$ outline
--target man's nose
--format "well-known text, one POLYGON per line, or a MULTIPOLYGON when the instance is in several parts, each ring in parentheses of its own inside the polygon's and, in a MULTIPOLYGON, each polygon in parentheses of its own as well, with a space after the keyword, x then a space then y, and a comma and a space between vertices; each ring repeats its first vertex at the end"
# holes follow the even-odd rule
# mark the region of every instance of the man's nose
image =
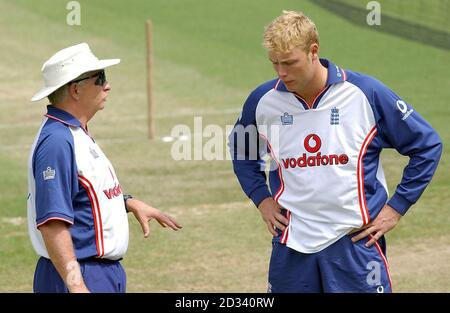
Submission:
POLYGON ((286 69, 284 68, 286 67, 280 66, 277 69, 277 73, 280 78, 285 78, 287 75, 288 74, 286 69))
POLYGON ((104 91, 107 92, 111 90, 111 86, 109 82, 107 81, 104 86, 104 91))

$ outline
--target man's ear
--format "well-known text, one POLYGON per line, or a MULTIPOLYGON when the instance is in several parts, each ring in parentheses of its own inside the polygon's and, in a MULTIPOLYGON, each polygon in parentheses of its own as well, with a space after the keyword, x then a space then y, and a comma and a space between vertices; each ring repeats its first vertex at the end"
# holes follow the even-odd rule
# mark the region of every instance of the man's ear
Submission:
POLYGON ((74 83, 70 84, 68 89, 69 95, 72 99, 77 100, 79 100, 79 90, 78 85, 79 84, 74 83))
POLYGON ((313 43, 312 45, 311 43, 310 49, 311 57, 312 61, 317 61, 319 58, 319 45, 317 43, 313 43))

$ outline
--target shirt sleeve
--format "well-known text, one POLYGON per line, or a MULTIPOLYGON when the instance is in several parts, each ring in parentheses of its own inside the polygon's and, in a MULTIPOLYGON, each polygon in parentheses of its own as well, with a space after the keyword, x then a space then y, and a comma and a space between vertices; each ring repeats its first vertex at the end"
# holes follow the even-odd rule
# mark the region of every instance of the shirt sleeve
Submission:
POLYGON ((403 176, 392 197, 388 200, 388 204, 401 214, 405 214, 411 205, 417 201, 431 180, 438 165, 442 151, 442 142, 438 134, 426 120, 406 102, 379 81, 375 81, 373 92, 371 96, 379 135, 382 142, 382 146, 388 148, 395 148, 400 154, 410 157, 409 161, 403 172, 403 176))
POLYGON ((244 192, 253 202, 257 206, 266 198, 272 196, 266 182, 265 163, 261 156, 260 141, 262 140, 258 134, 255 113, 257 104, 261 96, 261 91, 255 90, 248 98, 245 103, 241 114, 229 136, 229 142, 230 154, 232 158, 234 172, 236 175, 244 192))
POLYGON ((51 134, 43 139, 36 148, 33 160, 33 171, 35 180, 36 224, 38 228, 49 220, 58 219, 73 225, 74 217, 72 199, 78 190, 77 177, 77 172, 72 144, 63 136, 51 134))

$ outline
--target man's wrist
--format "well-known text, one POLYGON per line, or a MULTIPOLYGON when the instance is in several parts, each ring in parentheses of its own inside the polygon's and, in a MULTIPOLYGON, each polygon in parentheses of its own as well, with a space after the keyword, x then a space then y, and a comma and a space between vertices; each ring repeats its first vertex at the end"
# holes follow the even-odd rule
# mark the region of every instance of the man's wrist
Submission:
POLYGON ((401 195, 397 193, 393 193, 395 194, 388 200, 387 204, 401 215, 403 216, 408 210, 411 207, 412 203, 401 195))
POLYGON ((124 194, 123 196, 124 200, 125 209, 127 213, 130 212, 130 211, 127 206, 127 200, 135 198, 133 196, 128 194, 124 194))
POLYGON ((259 204, 257 208, 257 209, 261 209, 261 207, 272 201, 275 202, 275 200, 270 196, 265 198, 264 198, 259 204))
POLYGON ((260 203, 267 198, 272 196, 267 187, 268 186, 262 186, 252 192, 249 196, 251 200, 252 200, 256 207, 259 207, 260 203))

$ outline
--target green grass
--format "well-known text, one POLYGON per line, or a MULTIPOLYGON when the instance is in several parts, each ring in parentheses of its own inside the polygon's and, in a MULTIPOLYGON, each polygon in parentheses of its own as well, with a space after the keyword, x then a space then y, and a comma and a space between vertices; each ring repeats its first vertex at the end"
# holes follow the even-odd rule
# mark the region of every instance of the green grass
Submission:
MULTIPOLYGON (((450 56, 448 52, 389 35, 357 27, 306 1, 236 1, 186 0, 118 1, 80 1, 82 9, 81 26, 66 26, 65 21, 67 1, 52 1, 0 0, 0 69, 2 73, 0 80, 0 176, 0 235, 3 239, 0 243, 0 291, 30 291, 36 258, 29 242, 26 224, 27 162, 29 150, 45 109, 44 103, 29 103, 29 97, 42 86, 39 70, 44 61, 57 50, 72 44, 87 41, 100 58, 122 58, 121 64, 108 70, 107 76, 113 86, 105 110, 97 114, 90 124, 90 130, 114 165, 124 190, 177 217, 184 228, 176 233, 163 229, 153 222, 151 239, 143 240, 140 228, 130 215, 131 237, 129 250, 124 262, 128 275, 128 291, 265 291, 270 250, 270 237, 258 213, 244 196, 232 171, 230 161, 173 161, 170 156, 171 145, 158 140, 146 141, 145 45, 145 19, 152 18, 154 26, 154 91, 157 137, 169 135, 173 126, 180 124, 193 125, 193 115, 203 116, 203 124, 232 125, 248 93, 260 83, 275 76, 261 44, 263 27, 284 9, 302 10, 316 21, 321 35, 321 55, 344 67, 372 75, 382 80, 415 107, 439 132, 444 142, 444 154, 436 176, 420 200, 388 236, 390 244, 407 247, 415 242, 416 238, 429 239, 450 235, 448 154, 450 137, 447 124, 449 113, 447 101, 450 97, 448 67, 450 56)), ((383 156, 391 194, 400 178, 402 167, 407 160, 393 151, 387 151, 383 156)), ((401 279, 397 291, 408 290, 412 285, 401 279)), ((435 289, 450 291, 450 286, 444 280, 435 289)))

